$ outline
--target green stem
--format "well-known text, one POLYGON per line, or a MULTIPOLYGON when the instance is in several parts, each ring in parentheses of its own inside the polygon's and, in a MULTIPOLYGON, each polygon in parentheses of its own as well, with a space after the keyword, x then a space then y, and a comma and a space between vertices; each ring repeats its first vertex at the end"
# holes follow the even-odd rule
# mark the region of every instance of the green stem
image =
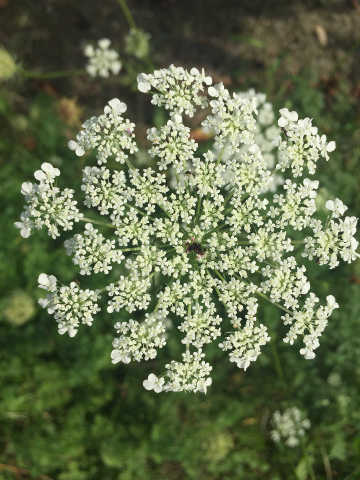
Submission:
POLYGON ((96 224, 104 226, 111 228, 116 228, 115 226, 109 223, 103 222, 86 217, 82 217, 80 220, 80 221, 87 222, 94 224, 96 224))
POLYGON ((300 245, 305 243, 305 240, 292 240, 293 245, 300 245))
POLYGON ((286 385, 286 381, 283 369, 282 368, 279 356, 277 351, 275 339, 272 339, 270 343, 272 351, 273 357, 274 357, 275 369, 280 380, 286 385))
POLYGON ((274 302, 267 296, 261 292, 258 291, 255 293, 264 299, 267 300, 267 301, 275 306, 280 309, 291 315, 293 315, 293 312, 292 312, 279 304, 275 302, 274 302))
POLYGON ((165 208, 158 203, 159 204, 157 204, 161 211, 165 214, 167 218, 171 219, 171 217, 169 213, 167 212, 165 208))
POLYGON ((42 79, 48 79, 65 77, 82 75, 86 75, 88 73, 84 70, 69 70, 49 72, 42 72, 28 71, 23 69, 19 70, 19 71, 23 77, 27 78, 42 79))
POLYGON ((127 4, 126 0, 118 0, 118 2, 128 23, 130 27, 130 28, 135 29, 137 28, 133 17, 129 8, 127 4))
POLYGON ((130 208, 133 208, 139 212, 142 216, 146 216, 146 213, 140 209, 140 208, 135 205, 130 205, 130 208))
POLYGON ((222 224, 219 226, 217 226, 207 232, 203 235, 203 239, 207 238, 208 236, 217 231, 219 231, 230 227, 230 225, 226 224, 222 224))
POLYGON ((198 200, 196 212, 194 219, 194 224, 197 224, 198 222, 198 221, 200 214, 202 198, 200 195, 198 198, 198 200))
POLYGON ((233 186, 232 186, 229 191, 228 195, 225 197, 223 209, 224 209, 225 212, 225 210, 227 206, 227 205, 231 199, 234 194, 235 187, 233 186))
POLYGON ((129 169, 130 169, 134 170, 135 168, 135 167, 132 163, 128 158, 125 159, 127 166, 128 164, 129 169))
POLYGON ((224 282, 226 283, 226 281, 224 277, 220 274, 221 273, 217 271, 219 270, 214 270, 215 274, 224 282))
POLYGON ((316 480, 316 476, 313 467, 313 465, 309 458, 308 451, 304 443, 304 441, 302 438, 301 442, 301 446, 303 454, 304 458, 305 457, 308 470, 309 471, 311 480, 316 480))
POLYGON ((322 445, 320 448, 322 458, 327 480, 333 480, 332 470, 329 458, 327 453, 324 447, 322 445))

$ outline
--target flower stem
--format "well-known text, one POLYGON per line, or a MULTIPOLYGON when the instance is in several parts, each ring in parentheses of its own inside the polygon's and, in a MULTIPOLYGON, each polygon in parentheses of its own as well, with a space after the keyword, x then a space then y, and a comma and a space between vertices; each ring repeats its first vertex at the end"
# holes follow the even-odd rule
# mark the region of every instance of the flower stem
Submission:
POLYGON ((327 453, 324 447, 322 446, 321 445, 320 449, 324 467, 326 474, 326 479, 329 480, 333 480, 333 477, 332 470, 329 458, 327 453))
POLYGON ((194 220, 194 224, 197 224, 199 219, 201 207, 202 197, 200 196, 199 195, 198 200, 197 207, 195 216, 194 220))
POLYGON ((229 190, 229 192, 227 196, 225 197, 224 204, 223 208, 224 210, 225 211, 228 204, 234 194, 234 190, 235 188, 233 185, 229 190))
POLYGON ((42 79, 47 79, 67 77, 82 75, 86 75, 86 71, 82 69, 76 70, 69 70, 49 72, 44 72, 28 71, 23 69, 19 70, 19 71, 23 77, 27 78, 42 79))
POLYGON ((128 23, 131 29, 135 29, 137 28, 133 17, 129 8, 127 4, 126 0, 118 0, 118 2, 128 23))
POLYGON ((129 159, 130 158, 127 158, 125 159, 126 163, 127 164, 129 169, 134 170, 135 168, 135 167, 129 159))
POLYGON ((226 283, 226 281, 224 277, 220 274, 221 273, 217 271, 219 270, 214 270, 215 274, 224 282, 226 283))
POLYGON ((96 224, 104 226, 115 229, 116 227, 110 223, 103 222, 86 217, 82 217, 80 220, 80 221, 92 223, 92 224, 96 224))
POLYGON ((267 301, 275 306, 280 309, 291 315, 293 315, 293 312, 292 312, 279 304, 275 302, 274 302, 267 296, 261 292, 258 291, 255 293, 264 299, 267 300, 267 301))
POLYGON ((207 238, 208 236, 217 231, 231 227, 227 224, 221 224, 220 226, 218 225, 204 234, 203 239, 207 238))
POLYGON ((286 381, 284 373, 279 357, 276 346, 276 343, 274 338, 272 338, 270 343, 274 360, 275 368, 275 369, 280 380, 286 385, 286 381))
POLYGON ((293 245, 300 245, 305 243, 305 240, 292 240, 293 245))

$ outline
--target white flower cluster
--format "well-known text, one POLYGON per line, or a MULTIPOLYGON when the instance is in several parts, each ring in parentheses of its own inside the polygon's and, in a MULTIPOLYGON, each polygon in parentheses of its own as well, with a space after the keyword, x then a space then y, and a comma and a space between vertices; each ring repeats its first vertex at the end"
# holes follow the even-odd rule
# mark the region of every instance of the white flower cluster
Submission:
POLYGON ((44 298, 39 300, 40 305, 47 309, 48 313, 53 315, 58 324, 58 331, 61 335, 67 333, 70 337, 74 337, 78 330, 80 323, 84 325, 91 326, 93 322, 93 316, 101 310, 98 304, 99 297, 98 292, 87 289, 81 290, 76 282, 71 282, 69 286, 58 286, 56 276, 41 273, 38 279, 39 287, 50 293, 44 298))
POLYGON ((305 238, 305 246, 304 255, 310 259, 317 258, 320 265, 329 264, 330 268, 334 268, 339 265, 339 258, 349 263, 356 260, 359 255, 356 251, 359 242, 355 239, 357 221, 357 217, 349 217, 341 218, 347 209, 341 200, 336 199, 327 201, 325 206, 331 213, 324 228, 319 220, 313 219, 310 225, 313 231, 313 235, 305 238))
MULTIPOLYGON (((326 158, 335 145, 319 135, 309 119, 299 120, 293 112, 282 110, 279 125, 269 137, 279 137, 271 168, 265 154, 273 151, 264 147, 259 139, 258 116, 265 127, 273 121, 273 109, 253 94, 231 95, 222 84, 214 86, 202 70, 171 67, 139 76, 139 90, 152 94, 152 103, 169 109, 169 121, 162 127, 148 129, 153 167, 135 168, 130 157, 137 149, 134 139, 134 124, 122 116, 127 107, 118 99, 110 100, 101 115, 88 120, 70 146, 78 156, 93 148, 100 166, 84 167, 82 189, 85 207, 95 209, 97 218, 85 218, 85 230, 66 242, 66 248, 84 276, 99 272, 110 275, 108 283, 98 292, 82 290, 75 283, 58 289, 51 276, 41 282, 50 292, 49 305, 63 332, 74 333, 80 323, 90 324, 97 309, 97 298, 101 296, 108 312, 127 312, 133 317, 117 323, 112 355, 113 362, 153 359, 166 342, 165 319, 177 327, 184 349, 181 361, 173 360, 167 364, 163 375, 150 374, 143 384, 147 390, 205 392, 211 384, 211 366, 206 362, 204 350, 208 344, 219 340, 219 347, 229 353, 230 361, 245 370, 257 359, 263 346, 269 342, 271 332, 257 318, 259 301, 269 301, 284 311, 282 321, 289 329, 283 340, 290 344, 302 338, 301 355, 312 359, 331 312, 338 306, 333 296, 328 295, 326 305, 321 305, 311 289, 305 266, 301 265, 301 249, 305 245, 304 255, 332 268, 339 259, 350 262, 356 259, 355 217, 343 217, 346 208, 339 199, 326 203, 331 215, 324 223, 316 208, 318 182, 307 177, 314 172, 319 157, 326 158), (202 154, 184 123, 183 115, 194 115, 197 108, 210 106, 210 115, 203 123, 214 132, 214 146, 202 154), (273 169, 284 171, 284 181, 275 194, 271 192, 273 169), (114 170, 101 165, 112 158, 118 162, 114 170), (233 154, 225 154, 230 144, 233 154), (110 267, 121 262, 119 270, 110 267)), ((73 226, 74 212, 61 206, 57 213, 69 229, 73 226)), ((51 186, 57 170, 46 165, 39 181, 51 186)), ((31 188, 23 187, 28 193, 29 211, 38 210, 37 197, 31 188)), ((45 211, 38 215, 43 220, 57 202, 58 194, 48 200, 45 211)))
POLYGON ((285 108, 280 110, 281 115, 278 121, 278 125, 284 131, 284 138, 279 137, 279 160, 277 168, 283 171, 288 168, 291 169, 294 177, 300 177, 306 168, 310 174, 314 174, 316 170, 316 163, 320 158, 329 159, 329 153, 335 150, 336 146, 334 141, 327 142, 326 135, 319 136, 317 127, 314 127, 310 118, 298 119, 298 113, 285 108))
POLYGON ((144 59, 148 56, 150 49, 150 41, 151 35, 144 31, 137 28, 132 28, 129 32, 125 39, 125 49, 126 53, 134 56, 140 59, 144 59))
POLYGON ((286 409, 282 414, 280 411, 275 411, 272 418, 273 429, 270 433, 272 440, 276 443, 283 443, 289 447, 295 447, 299 445, 306 432, 311 426, 310 420, 304 416, 304 413, 296 407, 291 407, 286 409))
POLYGON ((85 152, 92 149, 96 149, 98 154, 98 162, 100 165, 107 162, 108 157, 114 156, 115 160, 123 164, 128 157, 127 151, 132 154, 138 150, 134 138, 135 137, 134 130, 135 124, 130 122, 128 119, 124 119, 122 115, 127 109, 126 105, 118 99, 113 99, 108 102, 104 109, 104 113, 98 117, 92 117, 83 124, 83 128, 76 137, 76 141, 70 140, 68 145, 71 150, 74 150, 77 156, 83 156, 85 152))
POLYGON ((65 241, 65 245, 68 255, 73 255, 73 263, 79 266, 81 275, 89 275, 93 273, 103 272, 107 275, 112 268, 112 263, 120 263, 125 258, 121 250, 115 248, 115 239, 105 239, 103 235, 88 222, 85 226, 84 234, 77 234, 71 239, 65 241))
POLYGON ((211 114, 202 122, 204 128, 215 132, 215 147, 223 148, 229 145, 235 149, 240 145, 248 145, 254 143, 256 127, 255 115, 257 103, 255 97, 246 97, 234 93, 231 95, 227 89, 221 83, 214 86, 209 87, 208 93, 212 99, 210 102, 211 114))
POLYGON ((166 370, 166 374, 162 377, 158 378, 155 374, 149 374, 148 378, 144 380, 143 385, 146 390, 153 390, 157 393, 164 391, 169 391, 178 392, 182 391, 189 392, 197 392, 206 393, 208 387, 212 384, 212 380, 209 375, 213 367, 203 360, 205 355, 200 350, 193 353, 187 352, 183 353, 183 361, 179 362, 173 361, 165 366, 166 370))
POLYGON ((261 352, 260 348, 270 341, 266 326, 261 323, 258 327, 251 322, 246 322, 245 326, 226 337, 225 341, 218 345, 225 351, 230 351, 229 357, 230 361, 235 363, 237 367, 245 370, 249 367, 250 363, 256 361, 261 352))
POLYGON ((282 316, 282 319, 285 325, 289 325, 290 327, 288 332, 283 341, 292 345, 299 335, 304 335, 303 339, 304 347, 299 351, 307 359, 312 359, 316 357, 314 351, 319 345, 319 338, 323 332, 327 325, 327 321, 334 309, 339 308, 334 296, 330 295, 326 297, 327 304, 316 309, 316 305, 319 303, 319 299, 312 293, 310 293, 302 308, 294 313, 290 312, 282 316), (305 335, 303 334, 309 332, 305 335))
POLYGON ((153 144, 148 154, 158 159, 158 168, 165 171, 171 164, 177 173, 183 172, 186 168, 189 161, 194 159, 194 153, 197 149, 197 145, 194 139, 189 139, 190 133, 190 129, 182 124, 182 117, 176 114, 173 119, 169 120, 166 125, 159 129, 154 127, 148 130, 148 140, 153 144))
POLYGON ((46 162, 41 165, 41 170, 38 170, 33 174, 38 183, 24 182, 22 185, 21 192, 24 196, 27 204, 20 217, 20 222, 16 222, 15 226, 20 229, 21 236, 25 238, 29 237, 33 229, 41 229, 44 227, 48 230, 48 234, 54 239, 60 235, 59 229, 68 230, 72 229, 74 222, 78 222, 83 216, 79 211, 77 207, 77 202, 73 200, 74 191, 67 188, 62 190, 55 186, 55 178, 60 175, 59 169, 55 168, 49 163, 46 162))
POLYGON ((183 68, 172 65, 168 68, 160 69, 151 74, 141 73, 138 77, 138 87, 141 92, 145 93, 153 91, 152 98, 152 103, 157 106, 163 106, 173 114, 180 114, 184 113, 192 118, 197 107, 205 108, 207 104, 205 88, 212 84, 212 78, 206 75, 204 70, 200 71, 196 68, 192 68, 189 72, 183 68))
POLYGON ((122 67, 122 64, 116 51, 110 48, 111 42, 108 38, 104 38, 99 40, 96 47, 89 44, 85 46, 84 51, 85 56, 88 58, 88 62, 86 66, 86 70, 91 77, 109 77, 110 74, 118 74, 122 67))
POLYGON ((111 354, 112 362, 116 363, 120 362, 127 363, 131 361, 137 361, 153 359, 157 356, 158 349, 163 347, 166 343, 166 325, 162 316, 158 312, 157 313, 145 314, 145 319, 141 322, 130 320, 126 322, 119 322, 115 324, 115 328, 119 337, 115 338, 113 342, 113 349, 111 354))
MULTIPOLYGON (((257 93, 252 89, 245 92, 237 92, 233 94, 234 99, 250 104, 257 113, 257 120, 254 126, 252 114, 248 119, 249 125, 246 131, 252 130, 256 144, 262 153, 262 162, 268 169, 270 175, 263 189, 274 192, 283 182, 283 177, 276 172, 275 165, 277 160, 278 150, 277 146, 280 133, 280 129, 275 123, 275 115, 273 105, 267 101, 265 94, 257 93)), ((230 136, 230 141, 222 141, 219 146, 215 146, 217 154, 225 158, 228 165, 237 165, 242 163, 241 156, 248 150, 248 145, 245 144, 241 147, 238 143, 234 149, 230 136)), ((211 114, 203 125, 205 131, 214 134, 219 125, 219 120, 216 113, 212 117, 211 114)), ((224 173, 227 185, 231 185, 236 182, 237 175, 232 168, 227 168, 224 173)), ((217 92, 215 88, 211 93, 216 96, 217 92)), ((218 111, 218 104, 215 103, 215 112, 218 111)))

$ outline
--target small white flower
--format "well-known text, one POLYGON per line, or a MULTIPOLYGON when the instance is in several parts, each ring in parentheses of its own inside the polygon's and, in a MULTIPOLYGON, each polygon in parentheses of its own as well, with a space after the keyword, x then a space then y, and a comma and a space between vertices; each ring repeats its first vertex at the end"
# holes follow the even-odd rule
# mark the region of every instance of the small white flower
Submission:
POLYGON ((34 178, 40 182, 46 181, 47 177, 43 170, 38 170, 34 172, 34 178))
POLYGON ((30 182, 24 182, 23 184, 22 182, 21 192, 24 196, 26 195, 30 195, 32 193, 33 189, 33 184, 30 182))
POLYGON ((111 43, 111 41, 109 39, 105 38, 98 40, 98 44, 101 49, 106 50, 108 49, 111 43))
POLYGON ((157 393, 160 393, 163 389, 164 379, 162 378, 159 379, 157 376, 152 373, 150 374, 149 374, 148 378, 143 381, 143 385, 146 390, 154 390, 156 394, 157 393))
POLYGON ((50 163, 46 162, 44 162, 41 166, 42 170, 47 174, 49 178, 55 178, 55 177, 60 175, 60 171, 58 168, 54 168, 50 163))
POLYGON ((278 122, 279 127, 283 128, 292 122, 297 122, 298 118, 298 113, 294 111, 290 111, 286 108, 282 108, 284 109, 280 109, 280 112, 281 116, 278 122))
POLYGON ((117 114, 121 115, 121 114, 126 112, 127 108, 126 104, 122 102, 117 98, 114 98, 108 102, 108 106, 105 107, 104 111, 105 113, 109 113, 110 112, 109 108, 111 107, 117 114))
POLYGON ((39 287, 46 290, 51 292, 55 291, 57 283, 57 278, 53 275, 48 275, 44 273, 41 273, 38 278, 39 287))
POLYGON ((77 156, 82 156, 85 154, 85 150, 75 141, 74 140, 70 140, 68 143, 68 146, 70 150, 74 151, 77 156))
POLYGON ((219 95, 218 91, 214 86, 210 86, 208 89, 208 94, 212 97, 217 97, 219 95))
POLYGON ((340 199, 336 199, 334 200, 329 200, 325 203, 325 207, 329 210, 333 212, 333 217, 337 218, 342 217, 346 210, 347 210, 347 206, 343 204, 343 203, 340 199))
POLYGON ((151 84, 147 77, 147 75, 143 73, 142 73, 137 76, 138 90, 143 93, 145 93, 149 92, 151 88, 151 84))
POLYGON ((31 234, 31 228, 26 221, 22 222, 22 221, 20 222, 16 222, 14 223, 15 227, 19 229, 20 231, 20 235, 24 238, 28 238, 31 234))
POLYGON ((335 141, 330 141, 327 145, 326 149, 329 153, 334 151, 336 149, 336 145, 335 141))

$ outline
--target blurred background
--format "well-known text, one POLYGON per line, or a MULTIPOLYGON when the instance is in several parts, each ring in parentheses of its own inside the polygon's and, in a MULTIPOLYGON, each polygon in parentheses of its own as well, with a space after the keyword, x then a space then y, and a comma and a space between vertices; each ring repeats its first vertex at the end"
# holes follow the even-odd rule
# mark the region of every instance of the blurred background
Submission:
MULTIPOLYGON (((174 340, 155 362, 113 367, 110 361, 113 319, 99 315, 92 329, 82 329, 74 339, 59 336, 55 324, 38 305, 37 276, 42 272, 52 273, 69 283, 77 273, 63 247, 63 240, 51 241, 43 231, 23 240, 13 225, 23 209, 21 186, 45 160, 60 167, 65 185, 78 187, 83 163, 66 146, 85 119, 100 112, 107 101, 116 96, 128 104, 129 117, 137 122, 138 143, 146 148, 145 129, 163 121, 163 111, 152 108, 147 98, 136 91, 136 74, 170 65, 204 68, 213 78, 235 92, 253 89, 265 94, 276 110, 285 106, 313 119, 320 130, 338 145, 329 163, 322 163, 317 175, 324 198, 339 196, 349 207, 349 215, 360 216, 360 2, 356 0, 127 0, 127 4, 120 0, 0 0, 0 200, 1 212, 0 251, 0 479, 77 480, 186 480, 281 480, 360 480, 360 262, 331 270, 315 266, 310 273, 315 292, 321 298, 334 293, 341 308, 334 313, 325 332, 315 361, 305 361, 295 349, 275 340, 281 329, 278 310, 268 305, 260 312, 276 337, 253 366, 243 374, 218 350, 209 352, 214 366, 214 382, 207 395, 146 393, 141 384, 143 379, 179 350, 174 340), (124 66, 118 75, 102 79, 84 75, 84 46, 109 37, 124 66), (297 407, 311 423, 300 443, 293 447, 271 441, 272 413, 297 407), (143 31, 139 38, 129 39, 130 28, 143 31)), ((200 141, 207 140, 194 118, 192 135, 200 141)))

